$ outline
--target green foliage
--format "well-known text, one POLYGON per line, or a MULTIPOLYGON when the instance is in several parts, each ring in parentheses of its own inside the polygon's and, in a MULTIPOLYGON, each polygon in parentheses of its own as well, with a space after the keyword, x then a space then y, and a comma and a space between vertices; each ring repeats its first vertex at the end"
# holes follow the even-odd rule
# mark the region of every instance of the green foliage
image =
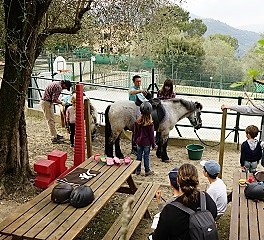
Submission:
POLYGON ((255 68, 252 67, 247 70, 247 73, 245 79, 242 81, 235 82, 230 85, 230 88, 234 88, 241 87, 245 88, 246 87, 253 83, 253 81, 261 77, 262 77, 263 71, 263 57, 260 58, 260 64, 258 65, 256 65, 256 63, 258 59, 258 54, 263 54, 264 52, 264 39, 258 41, 258 44, 253 51, 252 51, 245 57, 247 64, 253 57, 253 61, 255 65, 255 68))
POLYGON ((189 13, 177 5, 175 4, 171 4, 160 7, 146 23, 141 30, 138 44, 135 49, 138 56, 146 56, 149 58, 153 59, 155 67, 158 67, 167 77, 171 76, 172 69, 188 73, 195 70, 200 69, 201 63, 201 58, 193 59, 193 56, 199 57, 204 55, 204 50, 203 52, 201 37, 206 30, 206 26, 198 19, 190 21, 189 13), (186 55, 190 55, 191 62, 186 57, 186 55))
POLYGON ((231 46, 236 50, 237 50, 239 46, 238 41, 236 38, 232 37, 229 35, 217 34, 213 34, 215 35, 210 35, 209 38, 211 40, 217 40, 217 39, 221 40, 225 42, 231 46))

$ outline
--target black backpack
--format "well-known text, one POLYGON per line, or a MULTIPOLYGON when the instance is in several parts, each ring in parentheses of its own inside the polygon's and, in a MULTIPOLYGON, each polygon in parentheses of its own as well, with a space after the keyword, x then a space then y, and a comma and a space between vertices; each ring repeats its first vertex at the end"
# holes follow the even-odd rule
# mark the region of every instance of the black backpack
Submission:
POLYGON ((183 205, 182 203, 174 201, 175 202, 169 203, 176 207, 189 214, 190 215, 189 220, 189 231, 190 239, 193 240, 218 240, 218 233, 215 221, 211 213, 211 212, 206 209, 206 200, 205 193, 200 191, 200 195, 201 209, 194 211, 191 209, 183 205))

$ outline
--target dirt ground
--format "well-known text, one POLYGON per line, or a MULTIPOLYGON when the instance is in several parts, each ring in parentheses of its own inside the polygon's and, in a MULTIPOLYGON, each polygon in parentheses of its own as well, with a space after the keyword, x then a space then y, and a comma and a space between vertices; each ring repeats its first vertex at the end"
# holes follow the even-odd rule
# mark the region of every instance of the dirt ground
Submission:
MULTIPOLYGON (((66 140, 65 144, 53 145, 51 143, 45 121, 41 118, 27 117, 27 130, 30 162, 32 166, 38 160, 45 157, 50 152, 55 149, 66 151, 68 154, 67 166, 72 166, 73 150, 69 144, 69 137, 66 130, 57 125, 59 133, 63 135, 66 140)), ((151 181, 160 183, 164 198, 168 200, 171 196, 171 190, 167 185, 169 184, 168 177, 168 173, 171 169, 184 163, 191 163, 197 167, 201 184, 207 183, 207 179, 203 176, 201 167, 199 161, 189 160, 185 146, 174 146, 168 145, 168 151, 171 161, 170 163, 162 163, 155 155, 154 151, 151 152, 151 169, 156 173, 152 176, 134 176, 135 181, 151 181)), ((101 239, 104 234, 121 211, 122 203, 126 200, 126 195, 117 193, 90 224, 86 231, 78 239, 90 239, 97 240, 101 239)), ((231 192, 233 171, 239 168, 239 151, 235 149, 226 149, 224 154, 223 179, 226 184, 229 192, 231 192)), ((0 199, 0 221, 2 220, 12 212, 20 205, 33 196, 14 197, 9 195, 10 198, 0 199)), ((131 239, 136 240, 146 239, 147 235, 152 231, 150 228, 152 221, 144 218, 131 239)), ((220 220, 218 224, 221 239, 228 239, 230 215, 230 203, 225 214, 220 220)), ((103 154, 104 150, 104 137, 102 133, 98 133, 96 138, 92 145, 92 149, 93 153, 98 153, 103 154)), ((218 153, 219 147, 210 148, 206 147, 203 153, 202 160, 213 159, 218 160, 218 153)), ((125 155, 130 155, 130 141, 126 139, 122 139, 122 148, 125 155)), ((158 209, 155 200, 150 207, 150 212, 152 216, 157 213, 158 209)))

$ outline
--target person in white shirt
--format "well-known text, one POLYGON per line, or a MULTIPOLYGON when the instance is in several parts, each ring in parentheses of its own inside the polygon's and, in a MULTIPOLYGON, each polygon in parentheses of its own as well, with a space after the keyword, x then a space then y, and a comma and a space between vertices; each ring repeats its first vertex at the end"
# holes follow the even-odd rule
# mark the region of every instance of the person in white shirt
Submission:
POLYGON ((218 218, 223 215, 227 207, 227 191, 226 186, 222 179, 218 178, 218 174, 220 173, 220 165, 214 160, 210 160, 206 161, 204 160, 199 163, 203 166, 204 173, 203 171, 205 177, 207 178, 210 184, 206 191, 211 197, 215 202, 217 207, 217 212, 218 218))

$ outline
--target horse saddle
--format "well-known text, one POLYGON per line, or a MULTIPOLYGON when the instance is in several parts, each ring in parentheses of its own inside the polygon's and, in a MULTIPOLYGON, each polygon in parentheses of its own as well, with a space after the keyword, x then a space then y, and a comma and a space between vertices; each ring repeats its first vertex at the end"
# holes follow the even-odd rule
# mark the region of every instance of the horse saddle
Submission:
POLYGON ((161 121, 164 119, 165 115, 165 110, 162 104, 160 99, 158 98, 151 98, 151 95, 148 91, 148 93, 145 97, 143 94, 139 95, 139 94, 136 95, 136 99, 135 104, 138 106, 140 106, 143 102, 148 100, 151 104, 152 106, 152 111, 151 113, 154 125, 154 129, 157 130, 161 121), (142 97, 143 95, 143 99, 142 97))
POLYGON ((164 119, 165 115, 165 110, 162 104, 160 99, 156 98, 152 98, 154 99, 150 99, 149 102, 151 103, 152 107, 152 111, 151 113, 154 125, 154 128, 157 132, 160 122, 164 119))

